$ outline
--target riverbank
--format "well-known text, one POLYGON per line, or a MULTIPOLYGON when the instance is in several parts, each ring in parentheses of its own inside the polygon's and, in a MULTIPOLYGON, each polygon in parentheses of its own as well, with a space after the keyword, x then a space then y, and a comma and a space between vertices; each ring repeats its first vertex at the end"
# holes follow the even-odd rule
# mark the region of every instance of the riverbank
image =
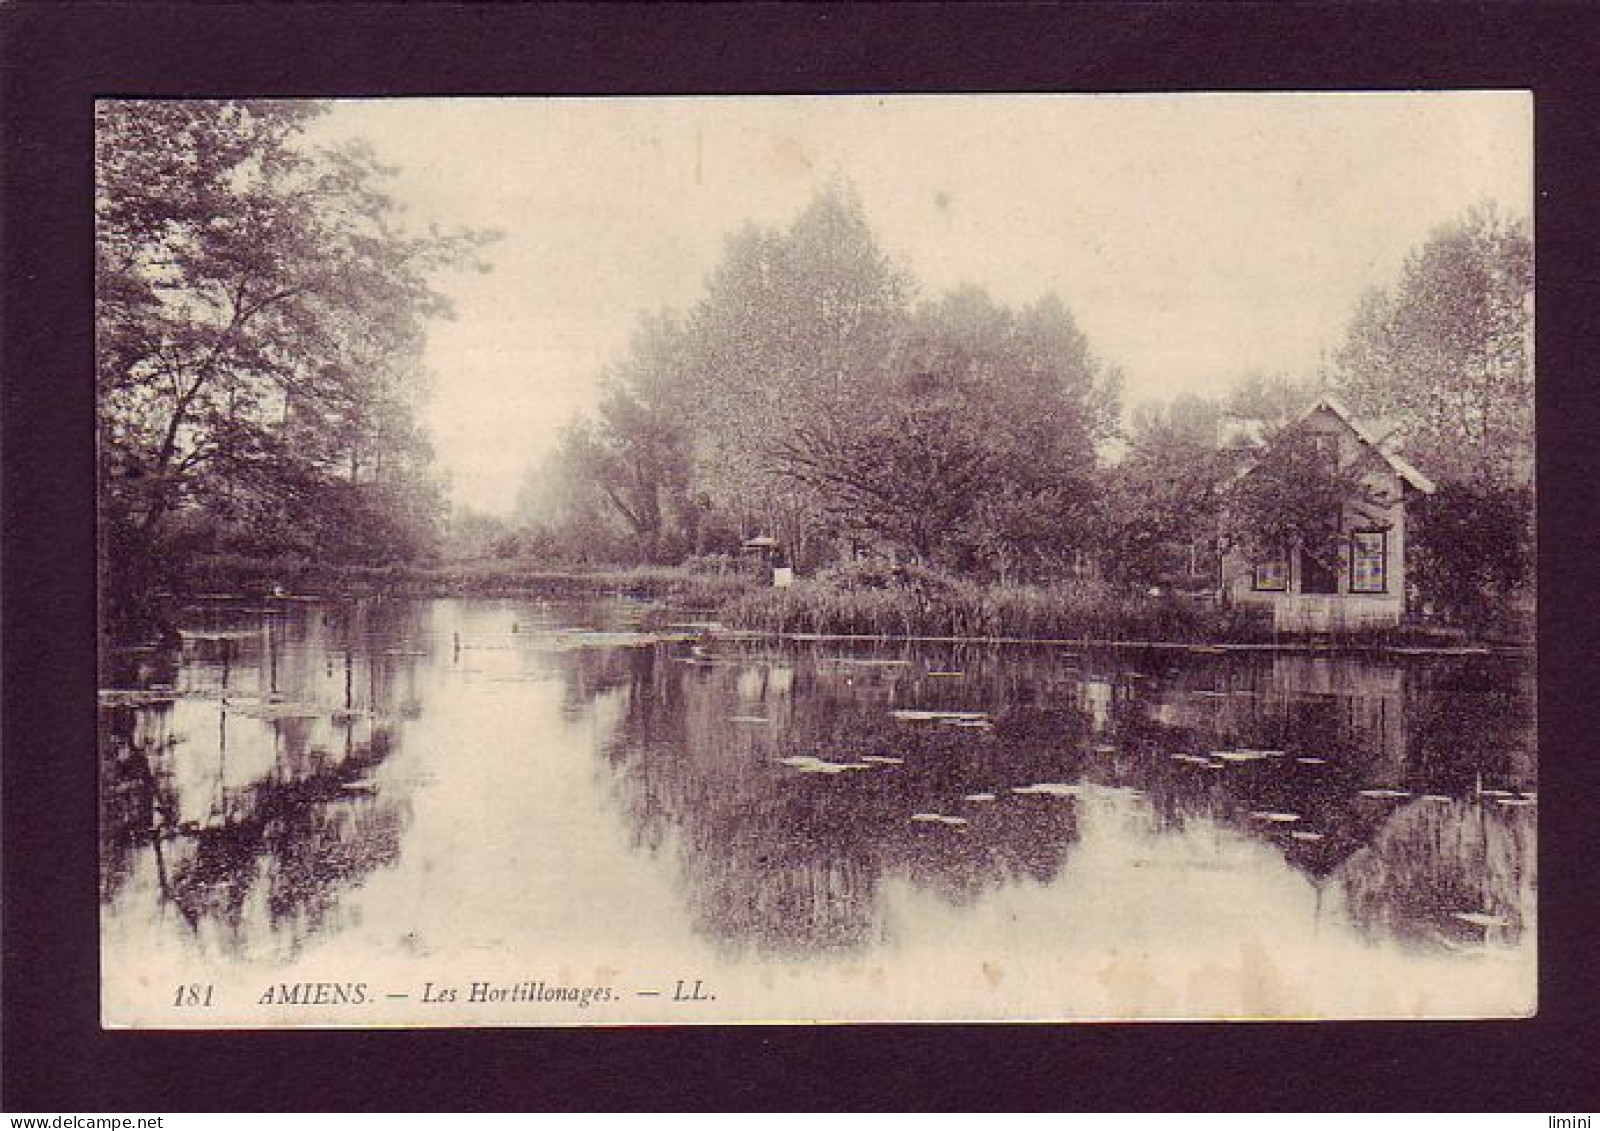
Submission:
POLYGON ((1463 653, 1530 648, 1530 640, 1473 638, 1458 630, 1428 626, 1362 627, 1331 633, 1282 633, 1274 629, 1270 611, 1258 608, 1222 607, 1212 602, 1177 596, 1127 595, 1090 581, 1041 585, 987 585, 946 575, 918 572, 889 579, 848 575, 799 582, 789 588, 752 590, 730 599, 719 611, 720 618, 732 630, 799 639, 888 639, 938 642, 1005 643, 1241 649, 1325 647, 1463 653))
POLYGON ((779 590, 742 572, 681 566, 555 567, 528 561, 491 559, 462 562, 364 567, 240 558, 208 560, 189 572, 187 590, 173 599, 288 597, 495 597, 570 600, 616 597, 659 601, 674 608, 702 611, 735 634, 818 640, 866 640, 1204 649, 1328 649, 1442 653, 1532 650, 1532 634, 1470 634, 1446 627, 1412 625, 1312 634, 1276 632, 1266 609, 1224 608, 1210 601, 1171 595, 1128 594, 1096 582, 1074 581, 1040 585, 992 584, 923 569, 893 569, 863 564, 836 568, 779 590))
POLYGON ((531 561, 491 559, 457 562, 376 566, 329 565, 301 559, 210 558, 187 570, 184 596, 259 596, 277 594, 317 597, 401 596, 413 597, 445 597, 450 596, 576 598, 616 596, 666 600, 691 607, 712 609, 758 587, 751 577, 731 571, 696 570, 682 566, 556 567, 531 561))

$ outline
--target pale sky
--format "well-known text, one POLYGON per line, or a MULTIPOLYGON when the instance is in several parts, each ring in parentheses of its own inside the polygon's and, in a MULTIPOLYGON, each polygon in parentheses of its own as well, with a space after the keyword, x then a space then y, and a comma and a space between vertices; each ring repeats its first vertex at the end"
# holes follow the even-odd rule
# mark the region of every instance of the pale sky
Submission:
POLYGON ((444 279, 458 317, 433 329, 427 359, 435 381, 423 415, 457 503, 502 513, 512 506, 525 469, 539 460, 574 414, 596 403, 600 370, 625 349, 639 314, 668 306, 684 312, 699 296, 728 236, 746 221, 786 226, 817 190, 842 177, 854 184, 879 243, 930 298, 968 282, 1015 306, 1054 291, 1073 314, 1099 356, 1125 372, 1125 405, 1187 391, 1214 395, 1251 370, 1306 376, 1336 343, 1363 290, 1395 281, 1407 251, 1485 198, 1523 217, 1532 213, 1532 97, 1518 93, 1317 95, 745 97, 566 99, 402 99, 337 102, 318 137, 366 139, 398 173, 394 191, 414 223, 499 229, 504 237, 487 252, 492 272, 444 279))

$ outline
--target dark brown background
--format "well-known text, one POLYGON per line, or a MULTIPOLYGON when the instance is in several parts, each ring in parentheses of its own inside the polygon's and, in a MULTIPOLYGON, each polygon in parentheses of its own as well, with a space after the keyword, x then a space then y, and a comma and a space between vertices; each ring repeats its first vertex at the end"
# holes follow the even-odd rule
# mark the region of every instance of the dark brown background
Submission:
POLYGON ((1600 277, 1595 241, 1600 115, 1594 78, 1600 20, 1587 4, 1310 4, 634 6, 15 3, 0 11, 4 171, 3 568, 4 1075, 0 1106, 11 1111, 737 1109, 1201 1110, 1364 1109, 1591 1111, 1597 1106, 1596 818, 1600 555, 1596 507, 1600 277), (972 1026, 184 1034, 103 1033, 98 1026, 94 669, 91 106, 94 96, 357 95, 1486 88, 1531 88, 1536 92, 1541 636, 1541 1013, 1528 1023, 972 1026))

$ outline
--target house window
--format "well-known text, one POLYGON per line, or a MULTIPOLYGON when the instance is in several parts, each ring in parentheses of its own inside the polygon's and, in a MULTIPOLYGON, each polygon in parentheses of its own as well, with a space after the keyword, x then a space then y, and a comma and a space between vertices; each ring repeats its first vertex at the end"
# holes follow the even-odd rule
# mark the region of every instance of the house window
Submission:
POLYGON ((1288 561, 1286 556, 1257 563, 1253 566, 1252 577, 1252 588, 1258 591, 1286 591, 1288 587, 1288 561))
POLYGON ((1350 591, 1354 593, 1387 593, 1387 536, 1385 531, 1359 531, 1352 534, 1351 572, 1350 591))

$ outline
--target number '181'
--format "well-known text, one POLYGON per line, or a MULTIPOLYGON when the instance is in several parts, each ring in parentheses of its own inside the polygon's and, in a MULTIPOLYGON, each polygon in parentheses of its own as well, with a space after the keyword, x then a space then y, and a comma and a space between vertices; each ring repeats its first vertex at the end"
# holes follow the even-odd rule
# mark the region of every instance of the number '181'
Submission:
POLYGON ((174 1007, 209 1007, 213 1004, 212 1000, 214 985, 194 983, 178 986, 175 992, 174 1007))

